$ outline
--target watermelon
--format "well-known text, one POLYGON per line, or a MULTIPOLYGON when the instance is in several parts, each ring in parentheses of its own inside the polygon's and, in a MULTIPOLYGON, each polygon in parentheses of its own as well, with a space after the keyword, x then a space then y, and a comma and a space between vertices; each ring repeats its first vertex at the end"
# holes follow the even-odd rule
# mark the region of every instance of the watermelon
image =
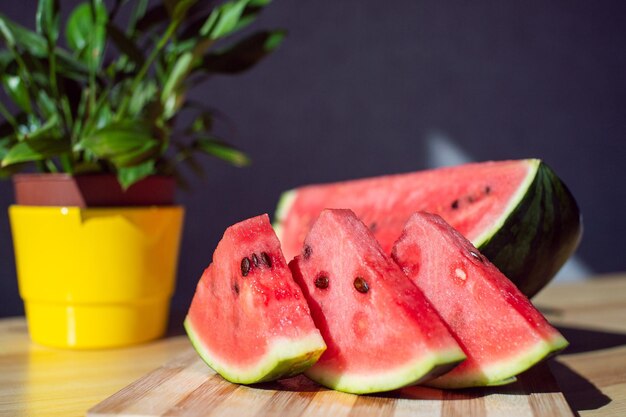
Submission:
POLYGON ((567 342, 559 332, 551 326, 522 293, 488 260, 466 239, 439 216, 426 213, 415 213, 408 221, 401 236, 392 250, 392 257, 408 276, 423 292, 444 320, 466 354, 467 360, 447 374, 428 383, 433 386, 443 388, 456 388, 491 385, 512 381, 514 376, 567 346, 567 342))
POLYGON ((438 315, 418 288, 405 276, 401 270, 382 250, 369 229, 349 210, 324 210, 314 224, 305 240, 302 252, 289 265, 309 304, 314 321, 326 341, 327 349, 317 363, 304 372, 309 378, 329 388, 356 394, 386 391, 417 383, 444 373, 464 359, 464 354, 438 315))
POLYGON ((302 292, 294 281, 280 248, 280 244, 272 228, 267 215, 261 215, 230 226, 225 232, 214 253, 212 262, 201 277, 184 323, 185 328, 194 347, 205 362, 218 373, 231 382, 247 384, 287 377, 301 372, 317 361, 326 346, 319 331, 315 326, 302 292))
POLYGON ((350 208, 368 225, 385 251, 389 253, 410 215, 417 211, 426 211, 438 214, 466 237, 530 298, 547 284, 577 247, 581 232, 580 214, 576 202, 566 187, 549 167, 537 159, 524 160, 477 163, 448 168, 296 188, 282 195, 276 213, 275 225, 285 256, 289 259, 297 254, 312 223, 324 208, 350 208))

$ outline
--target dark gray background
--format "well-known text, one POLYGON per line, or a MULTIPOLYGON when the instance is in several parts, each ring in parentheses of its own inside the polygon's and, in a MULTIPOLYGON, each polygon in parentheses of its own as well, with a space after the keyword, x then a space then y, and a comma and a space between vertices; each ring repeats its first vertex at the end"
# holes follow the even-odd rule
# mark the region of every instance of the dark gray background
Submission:
MULTIPOLYGON (((541 157, 561 176, 576 197, 584 214, 585 234, 577 255, 578 267, 572 274, 626 271, 623 236, 626 231, 626 195, 624 167, 626 145, 626 1, 491 2, 331 0, 314 1, 275 0, 255 27, 284 27, 290 32, 286 42, 276 53, 251 72, 238 77, 216 77, 192 95, 223 110, 237 126, 232 141, 253 156, 253 166, 240 170, 215 160, 205 159, 206 180, 193 180, 193 192, 179 194, 179 202, 188 207, 179 268, 179 280, 174 302, 175 309, 184 310, 223 230, 232 223, 263 212, 272 213, 280 191, 302 184, 414 170, 467 159, 478 160, 541 157)), ((22 306, 18 296, 8 218, 4 213, 0 218, 0 316, 22 314, 22 306)), ((36 1, 1 1, 2 12, 33 27, 36 1)), ((10 182, 1 182, 0 201, 3 212, 13 200, 10 182)), ((76 1, 62 1, 67 9, 76 1)))

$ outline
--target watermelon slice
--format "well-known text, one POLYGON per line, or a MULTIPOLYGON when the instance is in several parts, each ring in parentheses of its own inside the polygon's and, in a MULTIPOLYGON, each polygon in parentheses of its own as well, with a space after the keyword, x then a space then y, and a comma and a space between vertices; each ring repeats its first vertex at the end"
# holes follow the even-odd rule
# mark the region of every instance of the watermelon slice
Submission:
POLYGON ((247 384, 291 376, 301 372, 317 361, 325 349, 325 344, 310 315, 310 311, 300 289, 293 280, 267 215, 261 215, 233 225, 226 230, 213 255, 213 261, 203 274, 199 282, 184 324, 193 345, 204 361, 218 373, 231 382, 247 384))
POLYGON ((290 263, 294 278, 301 287, 308 302, 316 325, 320 329, 328 347, 318 362, 305 372, 308 377, 329 388, 352 393, 368 393, 391 390, 432 378, 449 370, 464 358, 463 352, 448 331, 440 318, 421 292, 402 272, 398 266, 384 253, 367 227, 349 210, 324 210, 309 232, 302 253, 290 263))
POLYGON ((283 194, 278 206, 275 225, 285 255, 289 259, 300 251, 305 236, 313 222, 324 208, 350 208, 368 225, 385 251, 389 253, 410 215, 417 211, 426 211, 438 214, 465 236, 529 297, 538 292, 556 273, 578 245, 581 231, 579 210, 571 194, 551 169, 537 159, 478 163, 449 168, 327 184, 301 187, 283 194))
POLYGON ((400 238, 393 248, 392 257, 409 277, 423 292, 445 321, 467 356, 467 360, 449 373, 428 383, 433 386, 444 388, 457 388, 499 384, 503 382, 511 382, 513 377, 550 355, 566 347, 568 343, 558 331, 552 327, 515 286, 465 238, 436 214, 417 213, 410 217, 400 238))

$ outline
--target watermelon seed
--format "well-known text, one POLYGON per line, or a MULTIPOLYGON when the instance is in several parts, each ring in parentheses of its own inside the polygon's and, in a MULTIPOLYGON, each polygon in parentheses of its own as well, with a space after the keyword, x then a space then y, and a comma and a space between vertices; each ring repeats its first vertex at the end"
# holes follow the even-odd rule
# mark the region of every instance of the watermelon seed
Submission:
POLYGON ((309 245, 305 245, 303 251, 303 256, 305 260, 309 259, 312 253, 312 249, 309 245))
POLYGON ((472 196, 468 196, 467 200, 468 200, 469 203, 473 203, 474 201, 474 197, 472 196))
POLYGON ((365 280, 361 277, 357 277, 354 281, 354 286, 356 290, 362 293, 367 293, 369 290, 369 286, 365 280))
POLYGON ((479 254, 475 252, 470 250, 469 253, 476 259, 481 262, 484 262, 483 257, 479 254))
POLYGON ((272 263, 271 259, 267 253, 266 252, 262 252, 261 254, 261 258, 262 262, 266 264, 267 266, 271 268, 272 267, 272 263))
POLYGON ((315 285, 317 288, 324 289, 328 288, 329 284, 329 279, 328 277, 324 275, 319 275, 315 280, 315 285))
POLYGON ((240 291, 240 289, 237 283, 235 282, 233 286, 233 288, 236 294, 238 295, 240 291))
POLYGON ((249 258, 245 257, 244 257, 241 262, 241 268, 242 276, 247 276, 250 270, 250 262, 249 258))
POLYGON ((375 232, 376 232, 377 228, 377 224, 376 222, 372 222, 369 227, 370 231, 375 232))
POLYGON ((259 266, 259 261, 257 256, 254 252, 252 255, 252 262, 256 268, 257 267, 259 266))
POLYGON ((492 191, 491 190, 490 186, 486 186, 485 189, 485 193, 488 194, 492 191))
POLYGON ((451 205, 451 208, 456 210, 457 208, 458 210, 459 204, 459 200, 457 199, 458 200, 454 200, 451 205))
POLYGON ((455 275, 460 279, 463 281, 464 281, 467 279, 467 275, 465 271, 460 268, 456 268, 455 271, 455 275))

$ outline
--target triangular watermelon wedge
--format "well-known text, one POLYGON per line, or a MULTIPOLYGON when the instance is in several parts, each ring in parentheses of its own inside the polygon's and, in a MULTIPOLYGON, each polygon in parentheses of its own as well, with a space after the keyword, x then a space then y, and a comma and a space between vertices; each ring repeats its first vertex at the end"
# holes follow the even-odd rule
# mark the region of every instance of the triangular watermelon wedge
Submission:
POLYGON ((416 212, 408 221, 401 236, 393 248, 392 256, 405 273, 423 292, 447 324, 467 356, 467 360, 447 374, 428 383, 433 386, 444 388, 458 388, 501 384, 511 382, 515 376, 540 361, 566 347, 568 343, 558 331, 550 325, 523 294, 487 259, 466 239, 437 215, 416 212))
POLYGON ((349 210, 324 210, 309 232, 302 253, 290 263, 294 278, 303 290, 316 325, 320 330, 328 347, 317 363, 305 372, 308 377, 329 388, 352 393, 368 393, 391 390, 432 378, 449 370, 464 358, 463 353, 438 315, 421 292, 383 251, 367 227, 349 210))
POLYGON ((388 255, 410 215, 417 211, 425 211, 438 214, 466 237, 530 298, 547 284, 577 247, 581 232, 580 214, 575 200, 562 182, 548 166, 536 159, 522 160, 476 163, 447 168, 325 184, 300 187, 282 194, 276 213, 275 225, 285 256, 289 259, 299 252, 307 232, 321 211, 326 208, 350 208, 370 229, 388 255))
POLYGON ((231 382, 247 384, 287 377, 300 373, 316 362, 326 347, 319 331, 314 324, 301 290, 294 282, 280 248, 280 244, 271 226, 267 215, 261 215, 231 226, 226 230, 214 253, 212 262, 204 272, 199 282, 184 324, 193 345, 205 362, 218 373, 231 382))

